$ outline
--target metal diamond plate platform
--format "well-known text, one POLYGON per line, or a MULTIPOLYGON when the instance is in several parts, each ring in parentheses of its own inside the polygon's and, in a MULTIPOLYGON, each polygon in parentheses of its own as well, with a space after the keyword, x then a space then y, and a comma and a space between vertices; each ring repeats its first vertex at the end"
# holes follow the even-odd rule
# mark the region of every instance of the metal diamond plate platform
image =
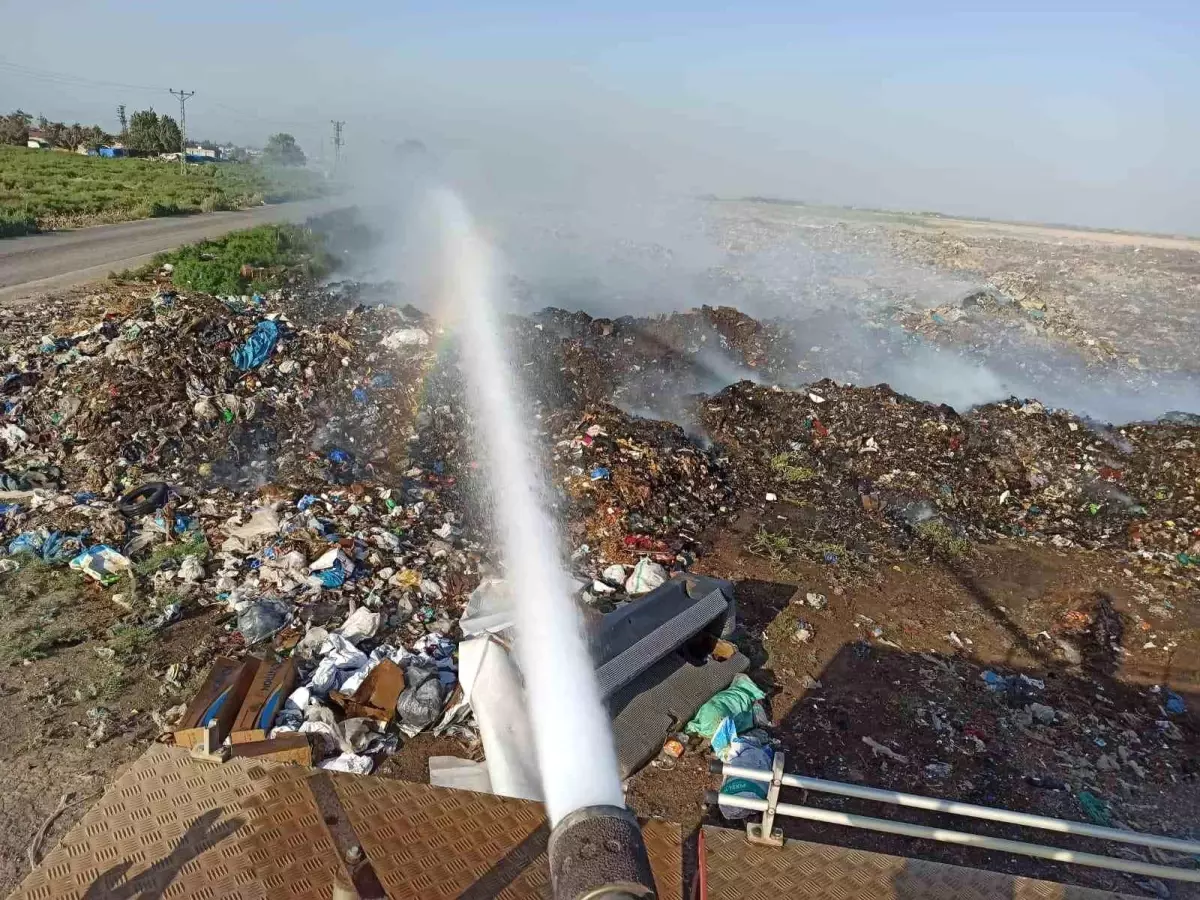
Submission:
MULTIPOLYGON (((233 760, 223 764, 194 761, 184 749, 156 745, 126 771, 11 896, 15 900, 98 900, 102 899, 223 900, 229 898, 329 900, 336 884, 356 886, 363 898, 386 896, 395 900, 520 900, 549 897, 546 822, 541 804, 374 777, 338 774, 267 761, 233 760)), ((707 896, 716 900, 782 900, 786 898, 881 900, 985 900, 1113 900, 1121 895, 947 865, 798 841, 779 850, 748 844, 742 831, 705 827, 707 896)), ((642 826, 661 900, 684 900, 681 830, 678 826, 652 819, 642 826)))
MULTIPOLYGON (((156 745, 127 770, 12 895, 13 900, 58 900, 153 897, 207 900, 230 898, 331 898, 335 883, 362 885, 365 865, 392 900, 459 898, 548 898, 547 829, 541 804, 387 779, 330 773, 276 763, 232 760, 222 765, 195 761, 182 749, 156 745), (343 847, 361 846, 365 863, 345 865, 343 847)), ((654 820, 643 826, 662 900, 682 900, 680 828, 654 820)))
POLYGON ((1119 894, 981 870, 789 839, 781 850, 747 843, 744 831, 705 826, 707 893, 709 900, 782 900, 786 898, 809 898, 813 900, 971 900, 1132 900, 1119 894))

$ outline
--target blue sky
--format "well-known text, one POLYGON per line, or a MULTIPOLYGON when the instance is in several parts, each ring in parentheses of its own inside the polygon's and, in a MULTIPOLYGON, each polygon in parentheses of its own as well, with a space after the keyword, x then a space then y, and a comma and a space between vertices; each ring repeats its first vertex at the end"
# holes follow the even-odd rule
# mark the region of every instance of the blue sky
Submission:
POLYGON ((346 119, 347 154, 364 158, 386 142, 413 135, 448 157, 470 158, 478 170, 563 183, 615 179, 670 190, 787 196, 818 201, 1200 233, 1200 120, 1199 3, 995 3, 971 9, 958 2, 698 4, 611 2, 584 9, 560 3, 432 4, 277 2, 79 2, 2 0, 0 14, 8 39, 0 51, 0 105, 114 126, 116 103, 174 110, 167 86, 197 91, 187 110, 191 133, 258 143, 272 130, 291 129, 313 156, 321 154, 331 118, 346 119))

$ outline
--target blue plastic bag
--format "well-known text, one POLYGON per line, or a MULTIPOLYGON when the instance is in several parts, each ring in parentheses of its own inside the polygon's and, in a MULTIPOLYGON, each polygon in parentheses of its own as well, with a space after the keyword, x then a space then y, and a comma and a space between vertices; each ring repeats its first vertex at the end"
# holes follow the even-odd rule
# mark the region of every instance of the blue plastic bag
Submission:
POLYGON ((342 564, 339 560, 329 568, 315 572, 314 574, 323 587, 333 589, 339 588, 346 582, 347 576, 342 564))
POLYGON ((39 557, 44 563, 55 563, 67 561, 82 549, 82 541, 78 536, 66 535, 60 532, 49 532, 42 529, 35 531, 28 531, 17 536, 8 546, 9 555, 29 553, 39 557))
POLYGON ((239 370, 246 371, 256 368, 265 362, 278 339, 279 333, 278 325, 273 320, 264 320, 259 322, 244 344, 232 353, 232 360, 239 370))

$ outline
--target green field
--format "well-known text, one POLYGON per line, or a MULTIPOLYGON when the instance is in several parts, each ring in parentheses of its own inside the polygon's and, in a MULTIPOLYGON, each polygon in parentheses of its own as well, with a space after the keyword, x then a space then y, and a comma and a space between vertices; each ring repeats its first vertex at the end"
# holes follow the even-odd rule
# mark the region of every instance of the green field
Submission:
POLYGON ((0 238, 41 230, 239 208, 266 203, 315 198, 327 190, 322 177, 304 169, 266 168, 258 165, 234 163, 190 165, 181 173, 178 163, 149 159, 110 159, 0 145, 0 238))

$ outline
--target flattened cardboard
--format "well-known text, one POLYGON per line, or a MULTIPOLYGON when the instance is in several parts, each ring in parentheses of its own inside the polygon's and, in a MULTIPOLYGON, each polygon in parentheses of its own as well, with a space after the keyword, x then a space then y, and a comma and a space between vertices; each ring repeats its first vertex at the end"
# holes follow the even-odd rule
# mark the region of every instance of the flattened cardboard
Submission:
POLYGON ((211 720, 216 720, 218 730, 217 739, 219 743, 227 737, 255 676, 258 660, 239 661, 220 656, 215 662, 200 690, 193 699, 183 717, 174 730, 176 745, 190 749, 201 741, 206 724, 211 720))
POLYGON ((282 708, 287 697, 294 689, 297 677, 294 659, 290 658, 278 663, 272 659, 259 660, 255 677, 232 726, 230 740, 234 744, 266 740, 278 713, 282 708))
POLYGON ((405 686, 404 670, 388 659, 384 659, 368 673, 366 678, 353 695, 349 697, 339 692, 331 692, 330 699, 342 705, 347 718, 369 717, 386 724, 392 720, 396 710, 396 703, 405 686))
POLYGON ((284 734, 269 740, 237 743, 232 746, 232 759, 266 759, 278 762, 285 762, 305 766, 313 766, 313 753, 307 734, 284 734))

